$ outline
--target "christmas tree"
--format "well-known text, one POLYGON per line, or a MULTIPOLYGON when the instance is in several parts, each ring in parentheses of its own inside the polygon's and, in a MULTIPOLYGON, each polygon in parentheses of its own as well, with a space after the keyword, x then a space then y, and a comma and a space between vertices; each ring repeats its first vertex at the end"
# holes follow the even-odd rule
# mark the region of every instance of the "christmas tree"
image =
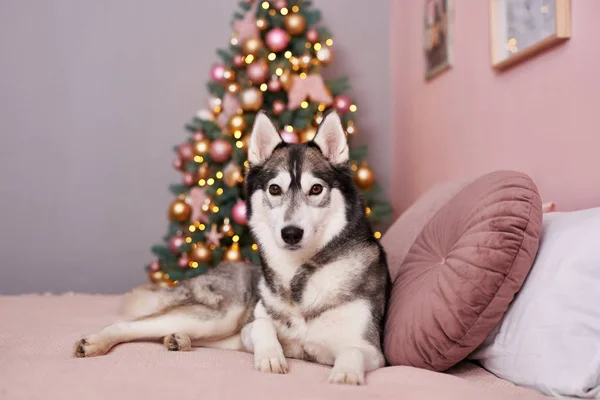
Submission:
POLYGON ((309 0, 285 0, 263 1, 241 1, 233 17, 233 33, 228 48, 216 50, 221 62, 213 65, 207 86, 210 93, 208 108, 200 110, 185 127, 190 137, 173 149, 177 155, 173 166, 182 173, 182 182, 169 187, 175 198, 168 209, 169 225, 162 244, 151 247, 156 258, 145 268, 151 281, 166 286, 175 285, 181 280, 201 274, 223 260, 260 262, 257 245, 253 240, 247 225, 243 181, 250 130, 257 112, 264 109, 279 127, 283 141, 294 143, 311 141, 325 111, 333 107, 341 115, 351 149, 352 170, 367 207, 367 214, 374 227, 391 215, 389 203, 378 199, 380 192, 373 172, 366 162, 367 146, 352 146, 351 140, 359 133, 355 119, 357 107, 345 93, 350 88, 347 78, 342 77, 325 81, 321 70, 334 61, 333 37, 327 29, 318 26, 320 11, 314 8, 309 0))

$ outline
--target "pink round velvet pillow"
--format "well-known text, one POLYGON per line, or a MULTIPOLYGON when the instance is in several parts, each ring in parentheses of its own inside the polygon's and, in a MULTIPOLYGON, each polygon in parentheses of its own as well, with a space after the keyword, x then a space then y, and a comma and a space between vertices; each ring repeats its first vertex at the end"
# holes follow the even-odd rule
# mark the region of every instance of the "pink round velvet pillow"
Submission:
POLYGON ((499 171, 488 174, 473 181, 447 202, 426 224, 408 252, 393 283, 385 330, 384 348, 387 361, 393 365, 408 365, 438 371, 444 371, 462 360, 481 344, 501 319, 528 274, 537 253, 541 231, 542 213, 541 201, 535 183, 525 174, 509 171, 499 171))

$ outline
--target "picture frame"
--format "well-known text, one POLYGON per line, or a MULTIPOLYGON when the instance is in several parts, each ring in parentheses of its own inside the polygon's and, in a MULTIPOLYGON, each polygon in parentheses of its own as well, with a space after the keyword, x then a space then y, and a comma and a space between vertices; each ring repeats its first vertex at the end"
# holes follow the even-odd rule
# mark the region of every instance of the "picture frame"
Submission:
POLYGON ((491 66, 497 70, 503 70, 570 39, 571 35, 571 0, 489 0, 491 66))
POLYGON ((453 14, 453 0, 424 0, 424 47, 425 69, 425 79, 430 80, 451 68, 453 60, 452 56, 453 14))

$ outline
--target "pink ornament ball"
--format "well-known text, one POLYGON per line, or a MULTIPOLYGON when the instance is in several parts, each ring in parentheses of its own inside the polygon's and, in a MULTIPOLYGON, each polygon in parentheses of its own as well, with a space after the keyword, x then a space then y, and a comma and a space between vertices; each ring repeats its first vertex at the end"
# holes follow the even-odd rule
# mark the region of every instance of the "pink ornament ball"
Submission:
POLYGON ((257 60, 250 64, 247 68, 247 76, 253 84, 261 84, 265 82, 268 78, 269 70, 267 65, 265 61, 261 60, 257 60))
POLYGON ((198 131, 193 134, 193 139, 194 141, 198 141, 202 140, 205 136, 203 131, 198 131))
POLYGON ((179 146, 178 150, 178 154, 181 160, 185 162, 185 161, 189 161, 193 159, 194 155, 194 151, 192 145, 188 143, 184 143, 179 146))
POLYGON ((232 147, 231 143, 224 139, 215 139, 211 144, 210 151, 210 155, 213 161, 219 163, 223 163, 229 159, 231 155, 232 147))
POLYGON ((232 217, 234 221, 240 225, 245 225, 247 224, 247 220, 246 211, 247 209, 245 201, 241 200, 238 200, 232 209, 232 217))
POLYGON ((224 73, 226 68, 225 65, 221 64, 217 64, 213 65, 210 71, 210 75, 212 80, 218 82, 222 82, 224 79, 224 73))
POLYGON ((280 100, 275 100, 273 104, 273 112, 275 115, 279 115, 285 111, 286 110, 286 106, 284 102, 280 100))
POLYGON ((313 28, 312 28, 308 30, 306 34, 307 40, 311 43, 315 43, 318 41, 319 37, 317 30, 313 28))
POLYGON ((334 98, 334 106, 337 111, 343 114, 348 112, 350 107, 352 103, 351 99, 347 96, 345 95, 339 95, 334 98))
POLYGON ((185 172, 183 176, 183 183, 188 186, 189 186, 193 185, 195 180, 193 174, 189 172, 185 172))
POLYGON ((183 254, 178 260, 178 264, 180 268, 187 268, 189 267, 189 263, 190 261, 187 255, 188 254, 183 254))
POLYGON ((298 136, 296 132, 292 131, 293 132, 289 132, 285 130, 284 130, 280 132, 280 134, 284 142, 289 143, 296 144, 300 141, 298 136))
POLYGON ((233 57, 233 63, 235 67, 240 68, 244 66, 244 59, 243 55, 239 54, 235 54, 233 57))
POLYGON ((280 28, 272 28, 267 34, 265 39, 267 47, 274 52, 279 52, 287 48, 290 38, 288 33, 284 29, 280 28))
POLYGON ((272 78, 268 83, 268 90, 272 92, 277 92, 281 90, 281 85, 282 87, 280 80, 276 78, 272 78))
POLYGON ((277 0, 274 5, 277 10, 279 11, 283 8, 287 7, 287 1, 285 0, 277 0))
POLYGON ((169 241, 169 247, 172 253, 176 255, 180 253, 180 248, 185 242, 185 237, 181 234, 176 234, 176 235, 172 237, 169 241))
POLYGON ((155 272, 160 270, 161 268, 159 261, 156 259, 155 259, 150 263, 149 268, 149 269, 151 272, 155 272))
POLYGON ((182 162, 181 158, 177 157, 173 162, 173 167, 178 170, 181 170, 183 167, 183 160, 182 162))

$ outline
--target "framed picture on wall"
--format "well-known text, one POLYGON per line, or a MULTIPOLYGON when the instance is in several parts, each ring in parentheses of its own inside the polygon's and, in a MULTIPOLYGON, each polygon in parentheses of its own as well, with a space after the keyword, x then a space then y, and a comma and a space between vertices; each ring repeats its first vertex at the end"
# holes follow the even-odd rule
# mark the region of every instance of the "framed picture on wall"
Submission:
POLYGON ((424 25, 424 41, 425 63, 425 77, 428 81, 451 67, 452 63, 452 51, 451 42, 453 18, 452 17, 452 0, 425 0, 424 25))
POLYGON ((493 67, 500 70, 504 69, 570 38, 571 32, 571 0, 490 0, 490 28, 491 50, 491 62, 493 67))

